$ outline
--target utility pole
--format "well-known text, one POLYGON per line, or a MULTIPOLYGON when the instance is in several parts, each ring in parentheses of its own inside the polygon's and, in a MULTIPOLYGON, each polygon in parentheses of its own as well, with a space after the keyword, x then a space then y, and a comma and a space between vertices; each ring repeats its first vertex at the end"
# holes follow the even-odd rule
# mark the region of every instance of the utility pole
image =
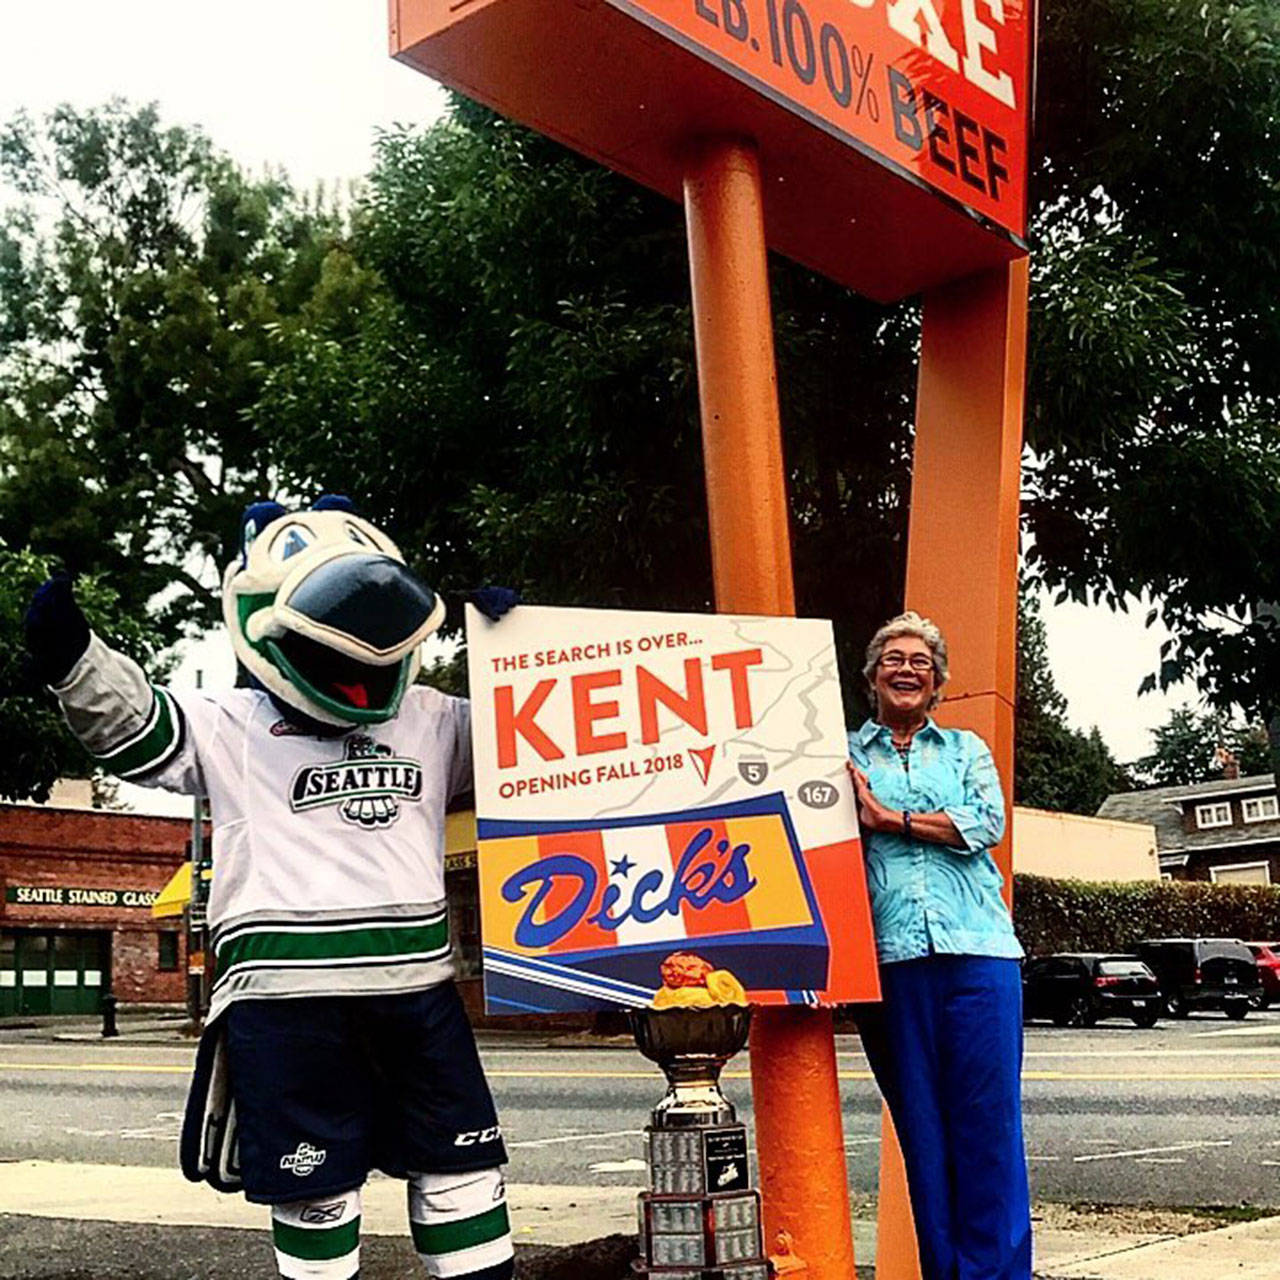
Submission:
MULTIPOLYGON (((193 800, 192 835, 189 843, 190 853, 191 887, 187 913, 187 1014, 192 1026, 199 1029, 207 1010, 210 979, 207 919, 208 882, 206 877, 210 864, 204 836, 205 802, 204 797, 196 796, 193 800)), ((202 670, 196 670, 196 689, 202 688, 202 670)))

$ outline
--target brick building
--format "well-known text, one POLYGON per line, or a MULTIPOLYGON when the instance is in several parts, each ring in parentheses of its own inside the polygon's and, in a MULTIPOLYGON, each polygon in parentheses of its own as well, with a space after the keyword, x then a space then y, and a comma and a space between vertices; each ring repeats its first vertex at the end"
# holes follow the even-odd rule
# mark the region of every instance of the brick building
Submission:
POLYGON ((191 828, 186 820, 92 809, 0 804, 0 1015, 98 1012, 102 995, 110 989, 122 1003, 181 1003, 185 1000, 186 958, 180 919, 153 920, 150 906, 184 859, 191 828))

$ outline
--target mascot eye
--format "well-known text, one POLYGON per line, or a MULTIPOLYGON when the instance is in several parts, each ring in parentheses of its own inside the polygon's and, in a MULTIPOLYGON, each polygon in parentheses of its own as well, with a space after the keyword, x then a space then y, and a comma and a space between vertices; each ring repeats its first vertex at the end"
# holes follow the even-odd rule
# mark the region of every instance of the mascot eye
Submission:
POLYGON ((285 526, 273 539, 270 550, 273 558, 282 562, 307 549, 313 541, 313 536, 310 530, 305 526, 296 523, 285 526))
POLYGON ((373 545, 368 538, 363 535, 358 529, 351 525, 347 525, 346 529, 349 539, 362 546, 371 546, 373 545))

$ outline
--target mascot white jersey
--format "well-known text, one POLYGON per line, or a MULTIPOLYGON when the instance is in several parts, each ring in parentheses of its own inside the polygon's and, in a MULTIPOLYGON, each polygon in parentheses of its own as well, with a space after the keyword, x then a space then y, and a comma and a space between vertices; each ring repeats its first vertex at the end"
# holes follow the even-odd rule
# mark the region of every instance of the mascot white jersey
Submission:
POLYGON ((215 868, 208 909, 217 974, 183 1135, 183 1171, 272 1206, 277 1266, 283 1277, 347 1280, 359 1273, 359 1190, 373 1167, 408 1180, 408 1211, 415 1244, 430 1276, 508 1280, 513 1254, 500 1168, 506 1159, 494 1107, 452 979, 443 869, 444 815, 449 799, 472 786, 468 703, 414 683, 422 640, 444 620, 443 602, 408 570, 395 544, 338 498, 299 514, 262 502, 245 512, 241 553, 223 578, 223 609, 235 652, 256 686, 207 695, 153 687, 139 666, 88 632, 65 577, 44 584, 28 613, 28 641, 74 731, 103 767, 125 779, 210 798, 215 868))

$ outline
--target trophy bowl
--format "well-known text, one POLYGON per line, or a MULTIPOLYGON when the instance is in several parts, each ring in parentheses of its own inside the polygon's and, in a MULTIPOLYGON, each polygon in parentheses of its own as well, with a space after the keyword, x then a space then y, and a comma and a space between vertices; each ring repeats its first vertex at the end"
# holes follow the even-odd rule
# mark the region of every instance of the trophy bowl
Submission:
POLYGON ((642 1054, 660 1066, 668 1082, 668 1091, 652 1113, 654 1125, 661 1128, 722 1124, 734 1121, 734 1109, 719 1089, 719 1076, 726 1063, 746 1044, 750 1023, 750 1008, 737 1005, 721 1005, 705 1008, 677 1007, 631 1010, 629 1014, 633 1035, 642 1054))
POLYGON ((673 1007, 660 1009, 648 1008, 629 1011, 631 1029, 641 1053, 665 1069, 682 1058, 715 1059, 719 1063, 716 1073, 747 1043, 751 1013, 748 1007, 737 1005, 718 1005, 707 1008, 673 1007))

